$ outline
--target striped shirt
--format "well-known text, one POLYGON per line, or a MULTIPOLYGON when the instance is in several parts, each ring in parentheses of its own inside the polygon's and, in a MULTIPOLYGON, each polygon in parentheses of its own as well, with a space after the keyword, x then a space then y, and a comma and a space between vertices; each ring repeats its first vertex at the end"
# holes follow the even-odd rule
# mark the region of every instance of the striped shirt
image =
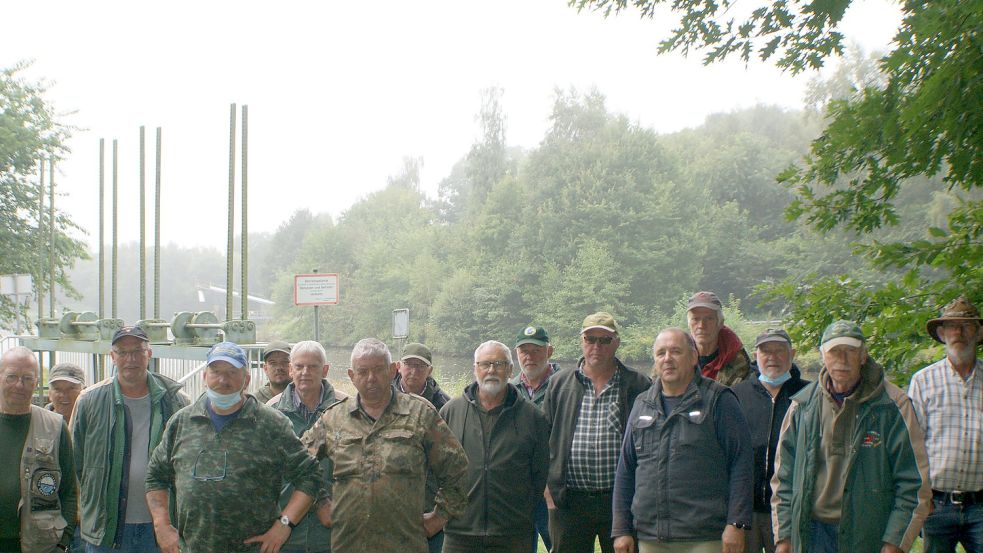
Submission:
POLYGON ((925 431, 925 444, 929 459, 930 478, 934 489, 942 491, 974 491, 983 490, 983 373, 983 360, 977 359, 973 369, 965 380, 952 368, 946 357, 939 361, 920 370, 912 377, 908 392, 918 419, 925 431))
POLYGON ((573 437, 567 473, 567 484, 572 489, 583 491, 610 491, 613 487, 622 439, 622 415, 618 399, 621 385, 621 372, 617 370, 600 393, 595 395, 592 380, 584 374, 582 366, 577 368, 576 376, 585 389, 573 437))

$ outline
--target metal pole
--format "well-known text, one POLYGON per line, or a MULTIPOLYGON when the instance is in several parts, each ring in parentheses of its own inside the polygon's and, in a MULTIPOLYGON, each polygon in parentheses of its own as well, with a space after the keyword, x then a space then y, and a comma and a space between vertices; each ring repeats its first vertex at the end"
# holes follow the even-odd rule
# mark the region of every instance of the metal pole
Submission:
POLYGON ((55 185, 54 178, 54 158, 49 158, 49 237, 48 258, 49 280, 49 315, 52 320, 55 316, 55 280, 56 276, 55 265, 55 220, 54 197, 54 189, 55 185))
POLYGON ((235 166, 234 162, 236 133, 236 104, 232 103, 230 109, 230 126, 229 159, 228 206, 227 262, 226 295, 226 307, 225 320, 231 320, 233 316, 233 274, 234 236, 234 188, 235 166))
POLYGON ((38 272, 35 284, 38 315, 37 319, 39 335, 40 337, 40 323, 43 318, 44 284, 45 269, 43 256, 44 234, 44 214, 45 160, 41 158, 40 165, 38 192, 38 228, 36 249, 38 257, 38 272))
POLYGON ((161 127, 156 127, 156 134, 155 182, 155 221, 154 234, 155 238, 154 251, 154 298, 153 317, 155 320, 160 318, 160 229, 161 207, 161 154, 162 150, 161 137, 161 127))
POLYGON ((116 138, 113 140, 112 165, 112 217, 113 227, 112 231, 111 270, 111 316, 114 320, 118 317, 117 304, 118 288, 117 284, 118 262, 118 142, 116 138))
POLYGON ((104 165, 105 151, 105 140, 100 138, 99 143, 99 272, 98 311, 98 315, 100 319, 104 318, 105 310, 105 266, 104 225, 105 182, 105 169, 104 165))
MULTIPOLYGON (((319 312, 319 307, 316 303, 314 306, 314 334, 316 342, 320 342, 320 335, 319 312)), ((316 267, 311 273, 318 274, 318 269, 316 267)))
POLYGON ((247 210, 247 138, 248 116, 248 107, 243 104, 242 109, 241 168, 241 239, 240 259, 241 265, 241 285, 240 298, 241 320, 248 320, 248 269, 247 263, 248 259, 247 250, 248 239, 247 210))
POLYGON ((139 190, 140 204, 139 215, 140 225, 139 238, 140 242, 139 263, 139 319, 142 320, 146 318, 146 240, 145 234, 146 222, 146 215, 145 211, 146 201, 145 164, 145 126, 139 126, 139 190))

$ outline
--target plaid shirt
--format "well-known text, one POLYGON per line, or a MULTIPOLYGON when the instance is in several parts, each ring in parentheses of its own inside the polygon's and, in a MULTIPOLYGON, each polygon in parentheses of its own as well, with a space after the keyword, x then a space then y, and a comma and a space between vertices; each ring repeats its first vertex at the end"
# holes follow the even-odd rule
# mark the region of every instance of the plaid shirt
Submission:
POLYGON ((983 491, 983 373, 983 360, 977 359, 975 365, 966 381, 951 367, 946 357, 939 361, 920 370, 912 377, 908 392, 918 419, 925 432, 925 444, 929 459, 930 478, 934 489, 942 491, 983 491))
MULTIPOLYGON (((293 406, 299 415, 303 417, 309 424, 316 413, 316 408, 313 410, 310 409, 303 403, 295 386, 294 385, 291 399, 293 406)), ((319 395, 319 399, 324 392, 322 384, 322 389, 319 395)))
POLYGON ((570 457, 568 462, 567 483, 570 488, 583 491, 605 491, 612 490, 622 441, 621 420, 623 415, 618 402, 621 380, 620 371, 616 371, 599 395, 595 396, 593 382, 585 374, 582 367, 578 367, 576 375, 585 389, 572 441, 570 457))

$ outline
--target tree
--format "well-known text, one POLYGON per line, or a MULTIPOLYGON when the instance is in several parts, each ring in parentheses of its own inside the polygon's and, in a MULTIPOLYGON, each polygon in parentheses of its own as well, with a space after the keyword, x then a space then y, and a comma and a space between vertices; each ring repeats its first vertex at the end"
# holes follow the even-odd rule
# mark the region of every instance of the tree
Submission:
MULTIPOLYGON (((57 160, 69 152, 65 144, 73 129, 59 121, 53 106, 44 99, 45 84, 24 79, 19 74, 28 67, 28 63, 21 63, 0 71, 0 274, 29 273, 34 278, 35 288, 50 273, 46 246, 40 241, 52 224, 47 213, 38 215, 38 167, 42 160, 57 160)), ((53 223, 55 228, 54 259, 56 283, 70 294, 76 294, 65 273, 77 259, 85 259, 87 255, 82 242, 70 236, 68 232, 82 230, 65 214, 56 209, 53 223)), ((4 296, 0 296, 0 326, 18 317, 18 309, 4 296)))

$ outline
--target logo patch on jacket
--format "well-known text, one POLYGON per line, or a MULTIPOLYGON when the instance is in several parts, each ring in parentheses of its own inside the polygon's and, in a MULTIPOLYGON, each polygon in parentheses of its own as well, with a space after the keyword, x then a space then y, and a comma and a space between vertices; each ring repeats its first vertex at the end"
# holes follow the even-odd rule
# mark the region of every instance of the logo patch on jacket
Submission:
POLYGON ((57 490, 57 485, 55 477, 50 473, 43 473, 37 478, 36 485, 37 490, 42 496, 49 497, 57 490))
POLYGON ((875 448, 881 445, 881 436, 878 432, 874 431, 868 431, 863 439, 862 446, 875 448))

